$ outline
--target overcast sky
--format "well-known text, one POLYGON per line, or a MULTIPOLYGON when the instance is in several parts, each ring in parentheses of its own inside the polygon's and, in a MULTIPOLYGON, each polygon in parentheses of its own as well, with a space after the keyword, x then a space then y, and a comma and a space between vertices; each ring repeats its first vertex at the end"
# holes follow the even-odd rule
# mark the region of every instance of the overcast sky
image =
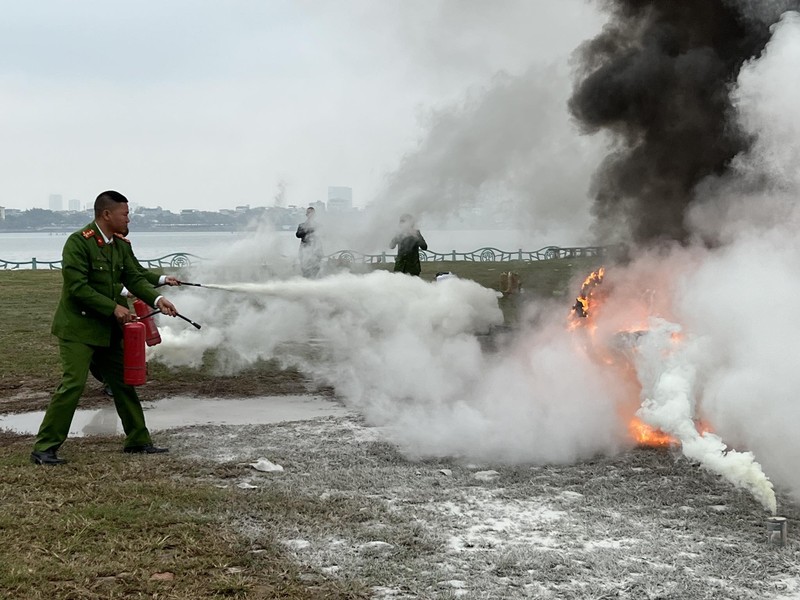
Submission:
POLYGON ((1 1, 0 33, 0 205, 12 208, 47 208, 50 193, 89 202, 103 189, 117 189, 139 205, 217 210, 243 204, 269 206, 284 188, 283 205, 325 200, 328 185, 352 187, 356 205, 364 205, 380 195, 405 159, 423 146, 433 126, 431 116, 463 110, 465 99, 486 94, 501 73, 511 77, 557 64, 557 77, 564 79, 571 50, 598 30, 603 21, 585 0, 345 0, 336 2, 272 0, 142 0, 135 2, 100 0, 1 1))

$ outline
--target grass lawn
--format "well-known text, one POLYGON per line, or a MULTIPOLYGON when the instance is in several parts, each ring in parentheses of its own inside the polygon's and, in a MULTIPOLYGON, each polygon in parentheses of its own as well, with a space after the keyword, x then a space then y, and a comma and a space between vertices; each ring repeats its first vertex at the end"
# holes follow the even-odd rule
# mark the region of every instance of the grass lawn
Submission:
POLYGON ((167 457, 135 457, 120 453, 119 439, 93 438, 70 440, 70 464, 58 468, 34 467, 28 461, 31 439, 0 432, 0 597, 12 599, 167 598, 364 598, 363 586, 345 580, 318 577, 312 582, 301 577, 301 570, 279 546, 265 546, 255 553, 246 538, 229 526, 230 515, 240 515, 246 508, 241 497, 202 481, 211 473, 224 478, 225 468, 204 466, 167 457))

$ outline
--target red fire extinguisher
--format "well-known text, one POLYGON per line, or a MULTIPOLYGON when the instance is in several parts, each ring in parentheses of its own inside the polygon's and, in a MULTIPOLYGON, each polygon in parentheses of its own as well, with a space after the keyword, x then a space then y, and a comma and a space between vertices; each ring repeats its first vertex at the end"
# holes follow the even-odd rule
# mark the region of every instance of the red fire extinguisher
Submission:
POLYGON ((146 370, 145 347, 146 327, 142 321, 126 323, 123 327, 123 380, 125 384, 132 385, 143 385, 146 381, 146 370))
POLYGON ((153 315, 147 318, 143 318, 152 313, 152 309, 144 302, 137 298, 133 303, 135 312, 147 329, 145 339, 147 346, 153 346, 158 344, 162 341, 156 324, 153 315))

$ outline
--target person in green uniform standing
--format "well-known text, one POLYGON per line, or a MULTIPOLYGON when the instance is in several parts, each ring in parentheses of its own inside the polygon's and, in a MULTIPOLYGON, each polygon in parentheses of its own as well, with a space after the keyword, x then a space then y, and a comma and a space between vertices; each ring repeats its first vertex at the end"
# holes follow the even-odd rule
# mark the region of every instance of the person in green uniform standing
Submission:
POLYGON ((394 272, 399 272, 417 276, 421 274, 420 250, 427 250, 428 246, 425 240, 415 225, 413 217, 408 214, 404 214, 400 219, 398 232, 391 241, 391 248, 398 248, 395 261, 394 272))
POLYGON ((62 252, 62 292, 50 331, 57 337, 63 373, 61 382, 53 395, 38 432, 31 458, 35 464, 56 465, 67 462, 56 453, 66 439, 92 363, 110 386, 113 393, 115 406, 126 436, 123 447, 123 452, 153 454, 169 451, 153 445, 135 387, 123 383, 122 325, 137 319, 120 293, 123 286, 151 306, 157 307, 164 314, 175 317, 178 311, 169 300, 159 295, 143 275, 125 235, 128 231, 128 199, 117 191, 105 191, 98 196, 94 204, 95 221, 68 237, 62 252))

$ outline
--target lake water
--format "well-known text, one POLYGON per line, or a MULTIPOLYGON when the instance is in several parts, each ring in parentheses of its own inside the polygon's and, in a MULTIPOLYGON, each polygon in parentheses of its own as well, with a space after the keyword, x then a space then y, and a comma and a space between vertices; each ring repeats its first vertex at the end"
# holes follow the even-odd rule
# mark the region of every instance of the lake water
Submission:
MULTIPOLYGON (((173 253, 184 252, 207 258, 213 257, 217 249, 224 247, 245 234, 238 232, 132 232, 129 237, 134 246, 137 257, 141 260, 155 259, 173 253)), ((484 247, 493 247, 506 251, 522 250, 527 251, 537 250, 552 243, 533 239, 530 235, 520 231, 486 230, 431 230, 423 232, 431 251, 440 252, 468 252, 484 247)), ((61 260, 62 247, 67 238, 68 233, 54 233, 32 232, 28 233, 0 233, 0 260, 26 262, 34 258, 42 262, 61 260)), ((275 237, 280 252, 288 256, 297 255, 298 242, 294 231, 278 231, 267 234, 275 237)), ((357 248, 337 248, 329 249, 330 252, 343 249, 360 250, 357 248)), ((392 253, 387 246, 386 251, 392 253)))

